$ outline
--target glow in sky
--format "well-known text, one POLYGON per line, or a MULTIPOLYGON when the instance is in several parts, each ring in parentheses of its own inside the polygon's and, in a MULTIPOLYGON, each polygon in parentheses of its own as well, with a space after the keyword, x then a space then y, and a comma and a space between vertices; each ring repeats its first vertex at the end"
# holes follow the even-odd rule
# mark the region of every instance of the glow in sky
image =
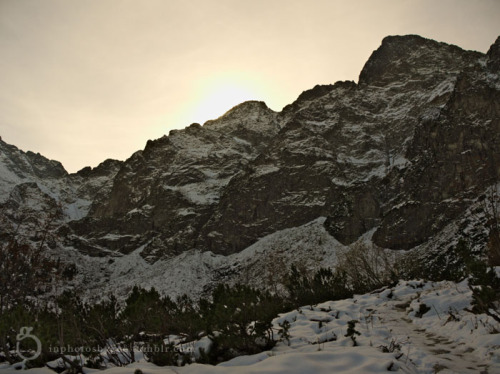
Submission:
POLYGON ((260 100, 265 101, 266 97, 272 97, 272 90, 266 83, 250 73, 241 71, 227 71, 225 72, 215 73, 206 77, 196 81, 191 99, 184 109, 179 111, 179 120, 184 120, 184 123, 203 122, 209 119, 214 119, 219 117, 229 109, 245 101, 252 100, 260 100))
POLYGON ((111 0, 79 1, 55 0, 0 0, 0 136, 7 142, 60 161, 71 173, 87 165, 95 166, 107 158, 125 159, 145 145, 147 140, 158 138, 175 128, 183 128, 194 122, 202 123, 217 117, 244 100, 263 100, 273 109, 278 111, 291 102, 303 91, 317 84, 327 84, 342 80, 357 80, 363 64, 387 35, 415 34, 485 52, 500 33, 500 0, 471 1, 467 0, 367 0, 361 1, 305 0, 111 0))

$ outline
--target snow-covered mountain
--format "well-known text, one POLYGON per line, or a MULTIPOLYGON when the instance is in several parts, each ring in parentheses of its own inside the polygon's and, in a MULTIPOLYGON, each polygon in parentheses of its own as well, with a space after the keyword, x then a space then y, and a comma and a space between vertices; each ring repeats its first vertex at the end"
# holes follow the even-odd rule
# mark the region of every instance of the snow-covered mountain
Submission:
POLYGON ((404 250, 427 259, 443 257, 462 238, 470 241, 475 252, 485 255, 496 245, 497 232, 491 221, 500 175, 500 37, 486 55, 413 35, 387 37, 366 63, 357 82, 340 82, 307 90, 280 112, 274 112, 261 102, 244 102, 216 120, 191 126, 150 142, 124 162, 108 160, 97 167, 69 175, 60 164, 0 141, 0 205, 3 240, 24 233, 35 241, 34 229, 48 222, 56 234, 51 246, 54 255, 69 264, 76 264, 76 274, 69 284, 90 291, 116 290, 125 294, 133 284, 153 286, 173 296, 185 292, 195 295, 208 291, 216 282, 244 282, 264 287, 277 283, 291 265, 299 263, 309 269, 335 265, 337 252, 359 241, 395 251, 404 250))

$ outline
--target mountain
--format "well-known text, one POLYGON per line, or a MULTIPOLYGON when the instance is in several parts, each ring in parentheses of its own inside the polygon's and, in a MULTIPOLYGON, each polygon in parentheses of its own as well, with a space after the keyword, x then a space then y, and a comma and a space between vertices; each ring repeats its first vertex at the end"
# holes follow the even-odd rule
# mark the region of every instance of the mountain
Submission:
POLYGON ((500 166, 500 37, 485 55, 414 35, 386 37, 361 70, 358 82, 343 82, 315 87, 302 93, 296 101, 276 113, 256 100, 242 103, 215 120, 189 126, 151 142, 124 162, 107 160, 94 169, 86 168, 75 174, 68 174, 59 163, 0 142, 2 240, 25 233, 31 240, 37 240, 35 227, 48 227, 55 233, 51 251, 65 263, 76 266, 76 274, 67 284, 86 289, 90 294, 102 294, 103 289, 126 292, 135 284, 154 286, 171 295, 187 292, 194 295, 202 294, 219 282, 244 282, 265 287, 278 282, 293 263, 310 270, 336 264, 336 254, 360 242, 425 260, 431 270, 449 262, 452 250, 462 238, 476 254, 489 255, 492 262, 500 251, 497 210, 500 166))

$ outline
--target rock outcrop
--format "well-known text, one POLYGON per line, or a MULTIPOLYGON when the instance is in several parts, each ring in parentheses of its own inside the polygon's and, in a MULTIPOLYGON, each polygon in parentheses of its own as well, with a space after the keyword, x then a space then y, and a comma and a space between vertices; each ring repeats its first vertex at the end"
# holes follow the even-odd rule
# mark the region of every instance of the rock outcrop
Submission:
MULTIPOLYGON (((69 176, 59 163, 0 142, 2 175, 0 179, 4 219, 17 223, 14 212, 24 207, 36 216, 33 199, 58 222, 61 246, 94 257, 114 258, 137 255, 150 264, 175 258, 192 250, 226 256, 241 252, 267 235, 319 221, 338 245, 349 245, 367 234, 375 245, 396 250, 422 248, 443 235, 444 230, 466 214, 488 188, 498 183, 500 172, 500 38, 483 54, 412 35, 387 37, 366 63, 360 74, 358 83, 348 81, 313 87, 280 112, 271 111, 264 103, 252 101, 240 104, 218 119, 171 131, 169 135, 147 143, 145 148, 123 162, 108 160, 95 169, 86 168, 69 176)), ((478 245, 486 246, 487 236, 482 235, 478 245)))

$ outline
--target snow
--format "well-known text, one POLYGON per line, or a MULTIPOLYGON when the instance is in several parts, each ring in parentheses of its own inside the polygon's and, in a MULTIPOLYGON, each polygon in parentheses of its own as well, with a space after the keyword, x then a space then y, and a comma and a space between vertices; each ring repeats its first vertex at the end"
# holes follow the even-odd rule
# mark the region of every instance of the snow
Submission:
POLYGON ((238 143, 248 146, 252 146, 250 145, 252 144, 247 141, 243 139, 237 137, 233 137, 233 140, 237 142, 238 143))
POLYGON ((125 237, 129 237, 133 235, 122 235, 109 233, 101 237, 101 239, 111 241, 116 241, 121 239, 125 237))
POLYGON ((177 215, 182 216, 186 216, 190 215, 197 214, 193 209, 187 208, 181 208, 183 209, 178 209, 176 212, 177 215))
POLYGON ((215 373, 213 374, 224 373, 294 373, 298 374, 323 373, 327 374, 336 373, 386 373, 391 361, 388 357, 382 357, 376 351, 362 347, 354 352, 349 352, 349 349, 343 349, 318 351, 316 348, 312 351, 295 352, 289 355, 282 354, 278 355, 268 354, 260 354, 252 360, 248 359, 245 361, 240 359, 236 359, 224 364, 213 367, 207 367, 204 365, 191 365, 185 368, 175 369, 181 374, 215 373))
POLYGON ((446 94, 450 94, 453 90, 455 86, 456 82, 456 78, 455 78, 451 80, 445 80, 438 85, 437 86, 433 91, 431 95, 428 99, 428 102, 431 102, 437 98, 438 98, 446 94))
POLYGON ((412 301, 409 307, 414 310, 409 314, 416 325, 420 328, 433 333, 438 332, 453 341, 458 346, 473 346, 475 354, 483 359, 487 357, 500 364, 500 352, 496 348, 500 347, 500 335, 498 331, 499 324, 490 317, 484 315, 476 316, 463 311, 471 308, 471 302, 472 292, 465 281, 456 285, 450 282, 442 282, 421 294, 419 298, 412 301), (425 304, 431 308, 422 318, 415 318, 415 312, 421 303, 425 304), (459 319, 450 324, 450 320, 459 319))
POLYGON ((7 166, 7 162, 5 154, 0 153, 0 203, 6 202, 4 201, 8 199, 10 193, 15 186, 28 180, 19 176, 11 171, 7 166))
MULTIPOLYGON (((216 366, 193 364, 182 367, 158 367, 144 361, 142 356, 138 354, 138 362, 121 368, 115 367, 104 370, 105 374, 128 374, 139 368, 145 373, 214 374, 286 373, 291 374, 318 373, 385 373, 389 370, 405 373, 455 373, 500 372, 500 324, 485 314, 472 314, 469 310, 472 295, 467 283, 441 282, 400 281, 396 286, 338 301, 328 301, 314 306, 304 306, 276 317, 273 321, 275 332, 285 320, 290 322, 289 339, 281 339, 275 334, 278 343, 273 349, 253 355, 237 357, 216 366), (349 322, 355 320, 356 347, 351 336, 346 336, 349 322), (415 313, 421 302, 432 308, 420 318, 415 313)), ((205 337, 192 344, 178 346, 185 351, 196 352, 201 348, 208 349, 211 341, 205 337)), ((46 368, 27 370, 26 374, 40 374, 53 373, 46 368)), ((0 367, 0 373, 9 373, 14 371, 12 366, 4 365, 0 367)), ((85 368, 85 373, 93 373, 98 371, 85 368)))
POLYGON ((204 181, 199 183, 192 183, 180 186, 162 186, 166 190, 177 191, 181 193, 186 200, 197 205, 209 205, 218 202, 222 188, 228 184, 231 178, 222 178, 220 179, 208 178, 204 181))
POLYGON ((342 179, 335 177, 333 178, 332 179, 332 183, 338 186, 345 187, 347 187, 351 185, 353 183, 342 179))
POLYGON ((197 365, 176 369, 180 373, 265 373, 376 373, 387 372, 389 367, 408 373, 433 373, 439 367, 448 372, 463 373, 476 372, 481 365, 490 372, 500 371, 500 334, 494 332, 500 328, 500 324, 487 315, 475 315, 467 311, 471 301, 471 292, 466 282, 459 283, 445 282, 401 281, 397 286, 374 293, 356 296, 350 299, 331 301, 312 306, 306 306, 279 316, 273 322, 275 328, 279 328, 279 324, 286 320, 291 323, 289 341, 283 341, 270 351, 251 356, 239 357, 215 367, 197 365), (351 338, 346 336, 348 321, 356 320, 355 328, 360 334, 355 338, 358 346, 354 347, 351 338), (413 312, 421 301, 431 306, 431 310, 419 318, 413 312), (391 342, 400 346, 392 352, 383 353, 381 346, 390 348, 391 342), (446 319, 451 309, 458 321, 446 319))
POLYGON ((65 216, 68 221, 78 220, 83 218, 87 215, 89 210, 92 203, 91 201, 86 199, 77 198, 71 203, 67 204, 63 206, 63 211, 65 216))
MULTIPOLYGON (((63 221, 66 222, 83 218, 87 215, 95 195, 95 191, 103 190, 112 179, 115 173, 105 176, 92 177, 84 179, 75 174, 62 176, 57 178, 48 176, 47 177, 39 176, 44 173, 36 173, 27 156, 27 154, 13 146, 5 145, 7 146, 0 145, 0 203, 5 202, 9 198, 11 193, 17 185, 28 182, 32 183, 36 183, 41 193, 48 196, 61 206, 63 214, 63 221)), ((33 208, 25 203, 24 207, 33 208)))
POLYGON ((274 165, 263 165, 258 167, 254 175, 255 177, 259 177, 263 175, 279 172, 280 168, 274 165))
MULTIPOLYGON (((91 257, 69 247, 56 253, 61 260, 77 264, 78 272, 74 279, 75 286, 86 284, 85 296, 89 299, 100 299, 111 291, 121 299, 136 285, 146 288, 154 287, 163 294, 174 298, 188 293, 193 299, 200 296, 207 290, 213 288, 216 283, 223 282, 230 284, 245 283, 255 287, 262 287, 262 278, 270 281, 269 287, 274 287, 290 269, 291 264, 299 264, 305 269, 315 270, 320 262, 322 267, 333 267, 337 262, 337 252, 345 247, 326 231, 323 225, 326 217, 321 217, 301 226, 288 228, 263 237, 241 252, 226 256, 215 254, 209 251, 201 251, 194 248, 174 257, 161 259, 152 264, 147 262, 141 255, 144 245, 127 255, 116 252, 110 253, 112 260, 108 257, 91 257)), ((112 235, 113 240, 119 238, 112 235)), ((185 210, 182 214, 189 214, 185 210)))
POLYGON ((325 121, 315 121, 309 120, 305 122, 309 125, 316 126, 326 127, 324 126, 329 126, 332 124, 325 121))
POLYGON ((201 351, 208 352, 210 349, 212 345, 212 341, 208 337, 204 337, 202 338, 193 344, 195 345, 193 346, 195 358, 197 359, 201 356, 201 351))

